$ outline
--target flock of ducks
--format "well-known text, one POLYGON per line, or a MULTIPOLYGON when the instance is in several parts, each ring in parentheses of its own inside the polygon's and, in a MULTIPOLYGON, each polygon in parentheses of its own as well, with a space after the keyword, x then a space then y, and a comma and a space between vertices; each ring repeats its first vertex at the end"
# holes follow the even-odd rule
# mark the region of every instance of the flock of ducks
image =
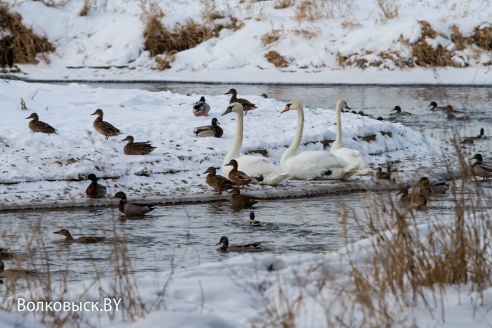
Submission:
MULTIPOLYGON (((222 166, 222 171, 228 178, 217 174, 217 169, 212 166, 207 169, 205 182, 214 189, 217 195, 221 195, 224 191, 231 190, 230 202, 233 208, 246 208, 255 205, 260 199, 243 194, 239 191, 251 183, 270 185, 276 186, 287 178, 306 180, 344 180, 354 175, 373 175, 373 171, 368 166, 362 154, 356 150, 342 147, 342 127, 340 113, 351 109, 344 100, 339 100, 336 105, 337 131, 336 139, 329 151, 299 151, 304 125, 304 112, 301 102, 294 100, 289 101, 282 113, 293 111, 297 113, 297 131, 291 146, 285 151, 280 160, 281 172, 265 157, 246 155, 241 154, 243 135, 243 118, 246 112, 257 108, 254 103, 242 98, 237 98, 237 90, 231 89, 226 93, 231 95, 229 105, 223 115, 233 113, 237 115, 236 131, 232 147, 225 157, 222 166)), ((446 193, 450 185, 443 181, 432 182, 426 177, 422 177, 409 193, 410 186, 402 186, 397 194, 402 204, 424 209, 428 202, 430 195, 446 193)), ((111 198, 120 199, 118 206, 119 211, 128 216, 145 214, 155 209, 156 204, 129 202, 124 192, 119 191, 111 198)), ((126 155, 147 155, 157 148, 149 142, 134 142, 133 136, 128 136, 122 140, 127 142, 123 150, 126 155)), ((122 134, 120 130, 103 120, 103 110, 97 109, 92 115, 98 115, 93 124, 94 129, 107 139, 122 134)), ((473 174, 486 180, 492 177, 492 166, 484 163, 482 154, 475 154, 471 159, 476 160, 471 167, 473 174)), ((194 132, 197 137, 221 137, 224 133, 217 118, 213 118, 210 126, 196 127, 194 132)), ((230 245, 227 237, 223 235, 217 244, 222 246, 218 249, 225 252, 255 250, 261 249, 261 243, 253 243, 238 245, 230 245)), ((85 191, 88 198, 101 198, 106 196, 108 188, 98 183, 97 175, 91 174, 86 179, 92 181, 85 191)), ((50 134, 57 134, 57 130, 50 125, 41 121, 36 113, 32 113, 27 119, 31 119, 28 126, 32 131, 50 134)), ((65 241, 88 244, 102 242, 106 238, 93 236, 73 238, 68 230, 62 229, 53 233, 65 236, 65 241)), ((198 116, 208 116, 211 107, 205 102, 205 96, 193 105, 193 115, 198 116)), ((380 166, 374 176, 379 180, 392 180, 390 163, 388 163, 385 173, 380 166)), ((12 254, 8 250, 0 248, 0 276, 5 275, 4 264, 1 260, 11 258, 12 254)), ((445 107, 438 107, 435 101, 428 106, 433 110, 444 110, 450 115, 458 112, 449 105, 445 107)), ((251 211, 249 223, 252 226, 262 226, 255 218, 255 214, 251 211)), ((392 110, 397 115, 412 115, 401 110, 399 105, 392 110)), ((475 139, 486 139, 483 128, 475 139)), ((32 270, 26 270, 23 274, 32 273, 32 270)), ((15 274, 21 271, 9 270, 15 274)))

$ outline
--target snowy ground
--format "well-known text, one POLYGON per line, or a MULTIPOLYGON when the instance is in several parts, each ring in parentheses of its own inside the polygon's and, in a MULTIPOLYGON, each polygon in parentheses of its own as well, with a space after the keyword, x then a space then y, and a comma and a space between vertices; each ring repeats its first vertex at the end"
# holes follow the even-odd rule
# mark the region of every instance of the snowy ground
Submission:
POLYGON ((484 29, 490 26, 492 11, 489 1, 443 1, 415 0, 383 1, 392 12, 398 11, 393 19, 387 19, 377 1, 354 0, 341 2, 327 1, 311 1, 319 6, 310 11, 317 15, 315 20, 300 19, 298 7, 303 3, 297 0, 294 5, 281 9, 273 8, 284 1, 183 1, 166 0, 156 1, 165 14, 161 21, 171 32, 177 23, 184 24, 191 18, 200 23, 226 26, 218 36, 208 40, 191 49, 178 53, 170 69, 162 71, 155 70, 156 62, 144 49, 145 7, 138 1, 105 1, 94 6, 86 16, 79 16, 84 0, 74 0, 61 7, 46 6, 40 1, 11 1, 12 9, 22 15, 24 23, 41 35, 46 35, 56 48, 55 52, 48 55, 50 63, 41 62, 37 65, 20 65, 21 71, 17 77, 35 80, 57 80, 192 81, 248 83, 336 83, 361 84, 373 83, 392 84, 418 83, 441 84, 490 84, 492 53, 488 50, 464 42, 465 46, 454 42, 453 29, 458 29, 462 36, 472 38, 476 28, 484 29), (436 49, 439 45, 451 53, 453 63, 460 68, 446 67, 425 68, 421 66, 398 68, 398 62, 416 61, 410 45, 418 41, 424 31, 419 21, 427 21, 436 34, 424 38, 423 42, 436 49), (271 50, 276 51, 290 63, 287 67, 277 68, 264 57, 271 50), (365 70, 347 65, 343 69, 337 61, 342 57, 348 62, 365 62, 365 70), (234 17, 243 28, 235 30, 230 23, 234 17), (211 13, 219 14, 225 18, 206 21, 211 13), (263 42, 268 35, 273 42, 263 42))
MULTIPOLYGON (((194 117, 191 105, 201 97, 195 94, 189 96, 167 92, 151 92, 139 90, 111 90, 76 84, 68 86, 28 83, 17 81, 0 81, 0 106, 5 110, 0 124, 3 174, 0 183, 1 207, 5 209, 35 207, 107 205, 110 199, 90 200, 85 197, 85 190, 89 182, 82 179, 94 172, 109 189, 110 196, 120 190, 125 191, 130 199, 145 199, 162 202, 172 202, 215 198, 212 189, 205 184, 205 171, 210 166, 220 167, 226 154, 231 147, 236 127, 236 114, 221 115, 227 107, 229 96, 205 95, 212 109, 209 117, 194 117), (123 135, 105 140, 91 125, 96 116, 90 116, 98 107, 104 110, 104 118, 122 131, 123 135), (133 135, 136 141, 152 141, 157 148, 153 153, 143 156, 128 156, 123 153, 125 135, 133 135), (192 131, 194 127, 208 124, 216 116, 225 132, 223 138, 196 138, 192 131), (58 129, 57 136, 31 132, 26 119, 32 112, 37 112, 41 120, 58 129), (137 176, 144 168, 152 172, 149 177, 137 176), (28 110, 22 110, 20 104, 21 97, 25 102, 28 110)), ((417 167, 421 173, 423 167, 438 169, 431 176, 445 172, 444 165, 433 165, 449 148, 436 139, 428 138, 400 124, 377 120, 350 113, 342 113, 343 142, 345 147, 361 150, 373 170, 379 165, 385 165, 388 159, 405 162, 398 170, 402 180, 414 179, 413 174, 417 167), (360 137, 375 135, 375 141, 366 141, 360 137)), ((279 114, 285 103, 256 96, 246 96, 260 107, 245 116, 243 152, 260 149, 268 151, 269 160, 280 168, 278 163, 283 152, 293 141, 298 117, 292 113, 279 114)), ((375 188, 371 177, 350 178, 346 185, 335 182, 316 183, 312 182, 286 181, 278 188, 258 186, 252 188, 260 197, 282 197, 289 193, 293 195, 312 194, 318 189, 331 190, 347 190, 375 188)), ((305 108, 306 122, 302 149, 323 149, 322 140, 334 140, 336 136, 335 113, 333 109, 305 108)))

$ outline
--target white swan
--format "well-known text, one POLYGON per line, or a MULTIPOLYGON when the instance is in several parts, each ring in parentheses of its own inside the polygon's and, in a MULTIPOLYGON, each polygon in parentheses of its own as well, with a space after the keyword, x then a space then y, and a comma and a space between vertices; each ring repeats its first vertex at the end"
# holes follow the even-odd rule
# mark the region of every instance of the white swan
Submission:
POLYGON ((337 130, 336 139, 329 151, 338 157, 344 159, 347 163, 352 164, 357 163, 359 167, 355 175, 372 175, 373 171, 368 167, 367 163, 364 158, 360 151, 348 148, 342 148, 342 132, 341 115, 341 111, 343 108, 350 109, 345 101, 341 99, 337 102, 336 106, 336 110, 337 130))
POLYGON ((291 110, 296 110, 298 117, 298 123, 296 135, 292 144, 284 153, 281 158, 280 162, 283 172, 288 173, 291 178, 304 180, 323 179, 327 179, 336 180, 345 179, 353 175, 358 169, 359 164, 349 164, 342 159, 327 151, 305 151, 297 153, 299 148, 302 136, 304 123, 304 113, 303 108, 300 102, 296 100, 291 100, 286 107, 281 113, 291 110))
POLYGON ((243 106, 239 103, 236 102, 229 105, 222 116, 232 112, 237 113, 237 126, 233 144, 231 149, 224 159, 222 169, 223 175, 227 177, 232 167, 227 165, 231 159, 235 159, 238 163, 238 168, 249 176, 253 178, 260 184, 273 185, 277 185, 288 177, 288 175, 277 172, 274 167, 267 158, 258 156, 246 155, 240 156, 243 139, 243 123, 244 115, 243 106))

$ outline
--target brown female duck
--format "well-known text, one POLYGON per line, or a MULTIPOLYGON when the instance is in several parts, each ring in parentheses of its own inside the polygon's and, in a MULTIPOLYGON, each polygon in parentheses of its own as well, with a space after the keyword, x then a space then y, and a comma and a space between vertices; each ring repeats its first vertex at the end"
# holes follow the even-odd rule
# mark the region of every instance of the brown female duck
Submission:
POLYGON ((236 160, 232 159, 226 166, 231 166, 233 167, 231 171, 230 171, 228 175, 228 179, 235 183, 238 186, 244 186, 249 184, 252 182, 252 178, 251 178, 245 173, 241 171, 238 171, 238 163, 236 160))
POLYGON ((230 198, 230 201, 233 207, 239 208, 248 207, 255 205, 259 200, 253 197, 246 195, 241 195, 240 192, 239 188, 235 187, 233 187, 231 192, 232 194, 230 198))
POLYGON ((156 147, 152 146, 149 141, 145 142, 134 142, 134 137, 132 136, 127 136, 126 138, 121 141, 125 141, 129 142, 125 145, 124 149, 124 153, 127 155, 145 155, 151 153, 154 149, 155 151, 156 147))
POLYGON ((213 118, 211 122, 211 125, 207 126, 196 127, 194 131, 195 135, 199 137, 214 137, 219 138, 223 135, 223 131, 221 127, 217 125, 221 124, 220 123, 217 118, 213 118))
POLYGON ((35 132, 40 132, 50 134, 57 134, 57 130, 50 125, 44 122, 40 121, 39 122, 39 117, 37 113, 33 113, 28 117, 25 119, 31 119, 31 120, 28 125, 31 130, 35 132))
POLYGON ((105 121, 103 121, 103 112, 101 109, 97 109, 92 115, 96 115, 98 116, 93 123, 93 127, 94 127, 96 131, 105 136, 105 140, 112 136, 116 136, 121 134, 121 131, 109 123, 105 121))
POLYGON ((389 162, 387 165, 386 172, 383 172, 381 167, 378 167, 377 170, 376 175, 376 179, 385 180, 391 180, 391 168, 389 162))
POLYGON ((55 234, 59 234, 66 237, 66 241, 86 244, 91 243, 96 243, 101 242, 105 240, 105 237, 89 236, 85 236, 76 238, 76 239, 72 237, 71 233, 66 229, 62 229, 53 233, 55 234))
POLYGON ((253 109, 257 108, 254 104, 247 100, 242 98, 237 98, 237 91, 234 89, 230 89, 225 95, 230 94, 232 95, 229 102, 231 104, 237 102, 241 104, 243 106, 243 110, 246 112, 253 109))
POLYGON ((217 195, 221 195, 223 191, 230 189, 236 186, 233 182, 220 175, 216 175, 216 168, 214 167, 210 167, 203 173, 208 173, 207 177, 206 178, 206 183, 215 189, 217 195))
POLYGON ((418 209, 425 209, 428 201, 426 196, 422 190, 418 191, 418 192, 414 190, 410 195, 409 192, 408 187, 404 186, 403 187, 402 186, 397 194, 397 196, 401 194, 400 201, 405 207, 417 206, 418 209))
POLYGON ((105 196, 107 192, 107 188, 97 183, 97 178, 95 174, 90 174, 87 178, 86 180, 91 180, 91 183, 86 190, 86 193, 87 197, 92 198, 101 198, 105 196))

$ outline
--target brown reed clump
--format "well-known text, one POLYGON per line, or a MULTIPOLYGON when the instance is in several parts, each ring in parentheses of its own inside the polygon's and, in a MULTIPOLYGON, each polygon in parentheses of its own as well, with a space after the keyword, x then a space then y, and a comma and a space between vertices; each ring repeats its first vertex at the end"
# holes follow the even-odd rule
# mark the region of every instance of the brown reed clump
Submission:
POLYGON ((284 9, 293 6, 295 2, 294 0, 274 0, 273 5, 274 9, 284 9))
POLYGON ((473 40, 476 45, 481 48, 488 51, 492 51, 492 27, 488 27, 482 28, 476 27, 474 31, 473 40))
MULTIPOLYGON (((20 14, 11 12, 6 4, 0 3, 0 31, 8 32, 0 40, 0 67, 11 66, 15 64, 34 64, 38 63, 37 56, 40 54, 54 51, 55 47, 50 43, 46 37, 41 37, 35 34, 32 28, 25 26, 22 22, 22 18, 20 14)), ((42 58, 45 62, 49 63, 48 57, 44 56, 42 58)))
POLYGON ((280 34, 281 30, 276 29, 272 29, 270 32, 266 33, 261 37, 262 45, 265 46, 266 46, 275 42, 279 40, 280 38, 280 34))
POLYGON ((273 51, 270 51, 265 54, 265 58, 276 67, 279 68, 284 68, 289 66, 289 63, 286 58, 281 55, 277 52, 272 50, 273 51))
POLYGON ((418 41, 412 44, 412 56, 415 57, 415 64, 419 66, 426 67, 440 67, 449 66, 454 67, 459 66, 452 59, 452 53, 441 45, 439 45, 435 48, 426 42, 426 38, 434 39, 437 35, 428 22, 424 21, 420 21, 422 28, 422 34, 418 41))

